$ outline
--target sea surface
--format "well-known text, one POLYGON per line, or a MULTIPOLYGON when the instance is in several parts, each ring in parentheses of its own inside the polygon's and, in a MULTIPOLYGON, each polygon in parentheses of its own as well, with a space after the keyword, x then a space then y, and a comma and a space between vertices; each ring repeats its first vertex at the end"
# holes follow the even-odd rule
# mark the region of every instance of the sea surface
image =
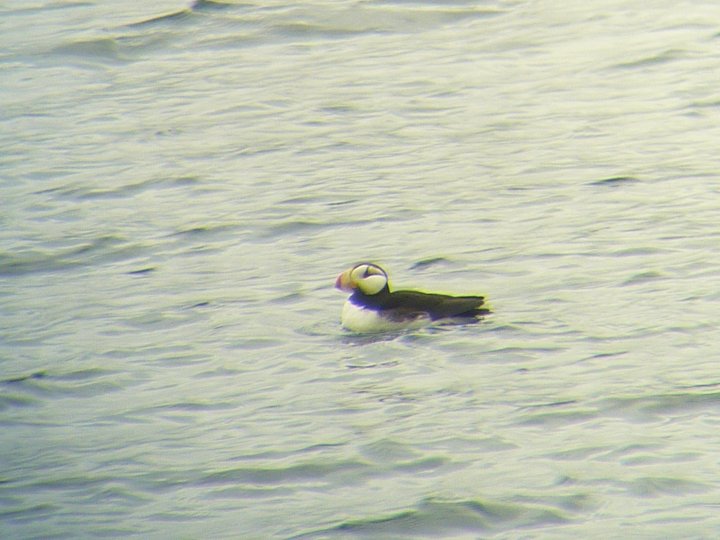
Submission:
POLYGON ((0 538, 432 539, 718 538, 720 531, 720 6, 716 0, 630 2, 623 0, 278 0, 210 1, 11 0, 0 4, 0 538), (382 263, 396 287, 487 295, 495 313, 480 323, 374 336, 355 336, 338 325, 344 294, 332 288, 336 275, 358 261, 382 263))

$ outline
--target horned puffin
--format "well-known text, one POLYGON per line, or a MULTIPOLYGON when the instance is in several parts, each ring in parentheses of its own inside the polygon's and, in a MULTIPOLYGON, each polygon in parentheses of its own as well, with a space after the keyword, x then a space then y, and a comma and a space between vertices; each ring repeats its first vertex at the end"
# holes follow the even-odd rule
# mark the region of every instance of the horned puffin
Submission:
POLYGON ((474 320, 489 313, 483 296, 454 296, 407 290, 390 291, 387 272, 376 264, 367 262, 358 264, 340 274, 336 280, 335 287, 341 290, 352 293, 344 305, 341 317, 342 327, 358 333, 370 333, 419 328, 435 321, 448 320, 459 322, 474 320))

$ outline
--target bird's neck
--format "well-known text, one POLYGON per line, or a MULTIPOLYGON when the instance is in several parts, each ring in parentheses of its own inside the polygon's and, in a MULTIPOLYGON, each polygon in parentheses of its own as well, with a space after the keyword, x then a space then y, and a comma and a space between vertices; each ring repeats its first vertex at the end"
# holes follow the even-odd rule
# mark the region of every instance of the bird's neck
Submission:
POLYGON ((358 289, 351 295, 350 300, 356 304, 370 306, 381 304, 384 299, 391 293, 387 284, 385 287, 375 294, 371 295, 366 294, 358 289))

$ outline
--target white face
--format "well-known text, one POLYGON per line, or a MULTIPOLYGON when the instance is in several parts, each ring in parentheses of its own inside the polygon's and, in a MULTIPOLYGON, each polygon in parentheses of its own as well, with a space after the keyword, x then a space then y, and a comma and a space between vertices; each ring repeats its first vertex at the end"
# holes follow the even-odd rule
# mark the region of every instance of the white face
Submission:
POLYGON ((371 295, 376 294, 382 290, 388 283, 388 277, 384 270, 374 264, 364 263, 358 265, 351 270, 349 275, 351 283, 367 295, 371 295))

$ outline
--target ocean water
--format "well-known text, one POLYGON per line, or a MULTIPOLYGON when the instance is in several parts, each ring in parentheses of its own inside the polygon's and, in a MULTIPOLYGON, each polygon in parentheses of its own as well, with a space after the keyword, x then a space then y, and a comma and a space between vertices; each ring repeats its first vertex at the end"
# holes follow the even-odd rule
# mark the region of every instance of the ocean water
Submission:
POLYGON ((714 1, 670 2, 484 0, 178 1, 139 2, 15 0, 0 8, 0 538, 124 538, 716 538, 720 532, 720 377, 717 336, 720 307, 720 4, 714 1), (381 262, 399 287, 487 295, 495 314, 481 323, 375 336, 354 336, 338 326, 344 296, 332 287, 337 274, 359 260, 381 262))

